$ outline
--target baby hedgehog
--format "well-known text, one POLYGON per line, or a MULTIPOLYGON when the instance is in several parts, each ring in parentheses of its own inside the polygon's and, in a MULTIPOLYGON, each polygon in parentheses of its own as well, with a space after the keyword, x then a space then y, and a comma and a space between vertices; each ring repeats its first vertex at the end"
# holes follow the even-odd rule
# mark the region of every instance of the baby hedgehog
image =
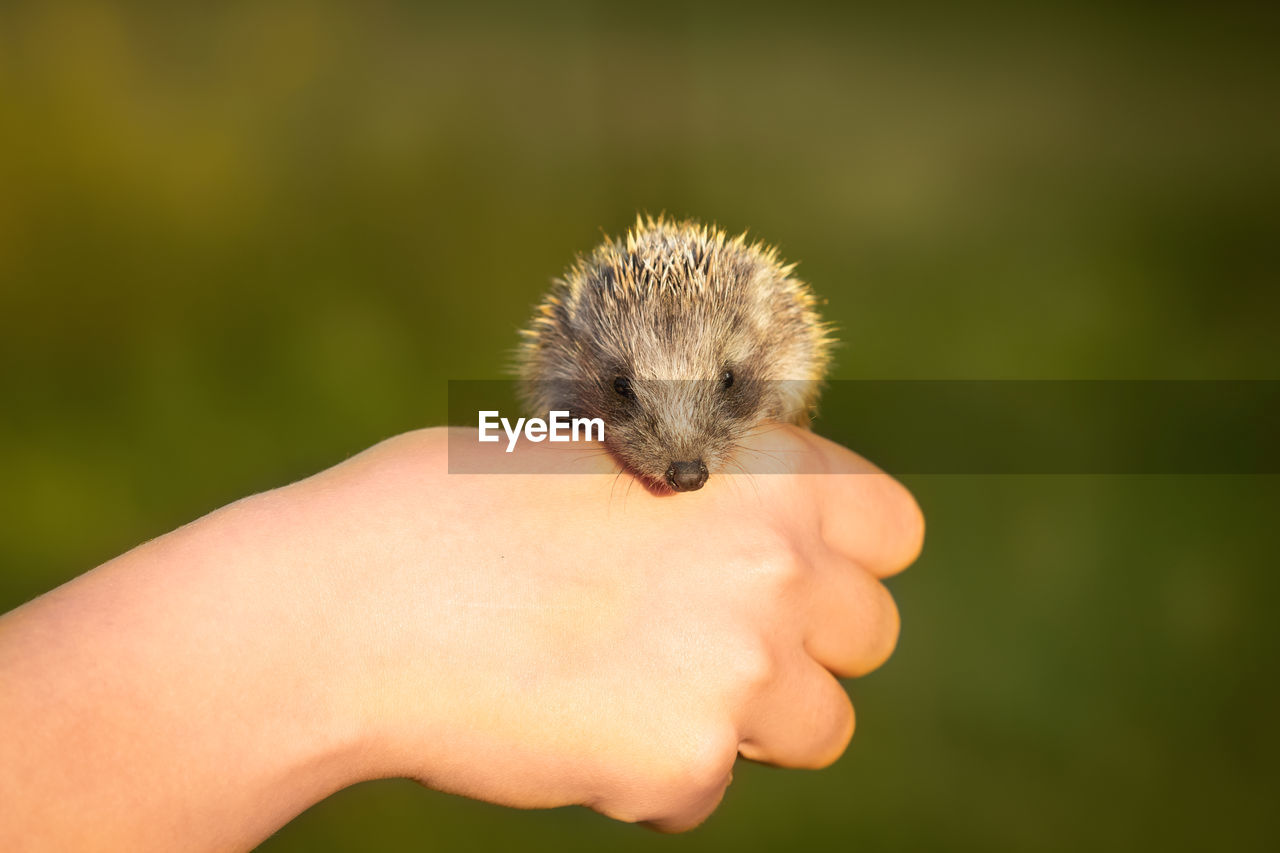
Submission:
POLYGON ((773 248, 690 221, 677 221, 641 217, 622 239, 610 239, 576 262, 554 285, 524 332, 518 358, 522 395, 534 412, 568 411, 575 417, 600 417, 605 423, 605 446, 614 457, 656 490, 692 491, 701 488, 711 474, 733 464, 734 450, 745 436, 769 420, 807 425, 828 365, 833 338, 815 309, 816 298, 807 285, 791 275, 795 266, 782 263, 773 248))

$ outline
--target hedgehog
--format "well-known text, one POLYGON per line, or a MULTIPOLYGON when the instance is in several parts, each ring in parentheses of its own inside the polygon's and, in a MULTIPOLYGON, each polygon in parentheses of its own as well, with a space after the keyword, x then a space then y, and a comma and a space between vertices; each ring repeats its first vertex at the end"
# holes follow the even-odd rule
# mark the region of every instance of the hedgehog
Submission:
POLYGON ((711 475, 735 464, 735 452, 745 437, 775 421, 809 427, 834 342, 831 327, 820 318, 814 293, 772 247, 693 221, 641 216, 622 238, 609 239, 576 261, 552 286, 523 333, 515 364, 522 400, 536 414, 559 410, 604 421, 604 445, 612 457, 655 492, 686 492, 700 489, 711 475))

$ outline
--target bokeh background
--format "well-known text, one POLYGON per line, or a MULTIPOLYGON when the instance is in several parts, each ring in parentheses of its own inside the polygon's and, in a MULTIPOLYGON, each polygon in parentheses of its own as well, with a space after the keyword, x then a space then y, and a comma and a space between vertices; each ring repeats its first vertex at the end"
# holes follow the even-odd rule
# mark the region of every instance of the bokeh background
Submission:
MULTIPOLYGON (((1278 17, 1268 4, 1077 5, 901 3, 875 8, 793 3, 471 3, 451 9, 397 2, 160 4, 4 3, 0 18, 0 608, 7 609, 142 541, 235 498, 306 475, 395 432, 445 421, 447 379, 500 377, 531 304, 574 254, 626 226, 640 210, 703 218, 774 241, 828 300, 827 314, 842 329, 837 378, 1280 378, 1278 17)), ((811 773, 743 765, 722 809, 699 831, 670 839, 574 809, 520 813, 433 793, 401 780, 362 784, 312 808, 263 849, 977 849, 1266 849, 1280 834, 1277 529, 1280 481, 1266 476, 910 476, 931 526, 923 559, 892 584, 905 620, 899 651, 883 670, 848 685, 859 711, 859 735, 835 768, 811 773)))

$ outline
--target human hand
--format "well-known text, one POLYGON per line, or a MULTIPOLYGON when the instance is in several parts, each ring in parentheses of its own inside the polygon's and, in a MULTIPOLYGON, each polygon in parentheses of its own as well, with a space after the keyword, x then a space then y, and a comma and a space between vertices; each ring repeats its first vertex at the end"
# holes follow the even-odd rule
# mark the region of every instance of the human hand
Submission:
MULTIPOLYGON (((900 485, 851 452, 808 432, 781 427, 758 437, 753 449, 791 469, 825 473, 716 477, 702 491, 664 498, 620 482, 607 458, 578 459, 579 475, 448 475, 445 434, 438 430, 402 435, 311 479, 266 497, 292 506, 338 581, 342 652, 375 775, 414 777, 430 787, 517 807, 587 805, 609 816, 681 831, 705 820, 724 794, 736 755, 789 767, 824 767, 843 753, 854 727, 853 707, 835 676, 860 676, 884 662, 897 642, 898 613, 881 580, 912 563, 922 544, 923 522, 914 501, 900 485)), ((483 454, 493 449, 455 440, 452 452, 483 454)), ((543 444, 525 452, 565 455, 573 452, 543 444)))

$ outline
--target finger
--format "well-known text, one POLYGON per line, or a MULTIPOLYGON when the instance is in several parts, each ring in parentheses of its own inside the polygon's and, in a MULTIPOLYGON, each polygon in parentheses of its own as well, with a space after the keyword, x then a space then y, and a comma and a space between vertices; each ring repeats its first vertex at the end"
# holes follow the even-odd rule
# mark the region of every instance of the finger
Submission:
POLYGON ((781 675, 753 702, 741 729, 743 735, 738 751, 746 758, 786 767, 818 769, 830 765, 843 753, 853 734, 855 718, 852 704, 845 690, 833 676, 800 649, 796 647, 793 658, 783 667, 781 675))
POLYGON ((812 485, 821 503, 821 530, 824 540, 833 548, 866 568, 878 577, 886 577, 904 569, 918 557, 923 544, 924 520, 917 503, 906 488, 861 456, 834 442, 809 432, 787 427, 771 429, 752 436, 744 445, 763 453, 765 459, 782 459, 787 469, 812 485))
POLYGON ((856 677, 864 675, 881 666, 889 657, 896 646, 900 625, 898 609, 888 589, 871 574, 852 562, 833 554, 817 561, 804 648, 821 665, 841 677, 856 677))
POLYGON ((822 537, 829 546, 881 578, 900 572, 916 560, 923 546, 924 519, 918 505, 906 488, 885 473, 835 473, 822 478, 823 496, 821 519, 822 537))

